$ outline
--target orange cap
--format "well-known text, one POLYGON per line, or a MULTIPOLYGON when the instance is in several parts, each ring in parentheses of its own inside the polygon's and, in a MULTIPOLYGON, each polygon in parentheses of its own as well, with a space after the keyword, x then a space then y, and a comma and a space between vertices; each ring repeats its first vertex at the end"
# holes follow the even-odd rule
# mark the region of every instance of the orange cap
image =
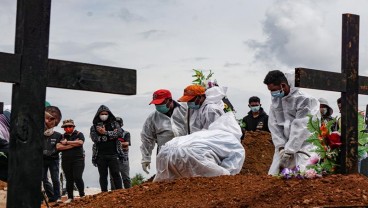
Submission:
POLYGON ((184 90, 184 95, 180 98, 177 100, 180 102, 187 102, 191 100, 197 96, 206 94, 205 93, 205 88, 203 86, 199 85, 188 85, 184 90))

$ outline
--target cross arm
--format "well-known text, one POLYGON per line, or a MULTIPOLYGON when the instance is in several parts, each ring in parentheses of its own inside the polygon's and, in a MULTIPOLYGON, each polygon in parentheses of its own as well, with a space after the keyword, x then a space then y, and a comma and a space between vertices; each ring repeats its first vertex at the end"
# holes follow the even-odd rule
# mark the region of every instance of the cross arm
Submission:
MULTIPOLYGON (((302 68, 295 68, 295 86, 298 87, 315 89, 322 90, 341 92, 346 92, 346 76, 344 73, 340 73, 324 71, 314 69, 302 68)), ((359 76, 359 94, 363 94, 368 95, 368 77, 359 76)))
MULTIPOLYGON (((132 95, 136 94, 136 70, 106 66, 105 66, 58 60, 53 59, 49 59, 47 68, 48 74, 48 87, 63 88, 68 89, 81 90, 128 95, 132 95)), ((20 83, 21 79, 20 73, 21 55, 5 53, 0 52, 0 82, 20 83)))
POLYGON ((128 95, 132 95, 136 94, 136 70, 106 66, 97 65, 66 61, 49 59, 48 66, 48 87, 64 88, 69 89, 92 91, 128 95))
POLYGON ((20 72, 21 56, 16 54, 12 54, 0 52, 0 81, 2 82, 6 82, 19 83, 20 81, 20 72))

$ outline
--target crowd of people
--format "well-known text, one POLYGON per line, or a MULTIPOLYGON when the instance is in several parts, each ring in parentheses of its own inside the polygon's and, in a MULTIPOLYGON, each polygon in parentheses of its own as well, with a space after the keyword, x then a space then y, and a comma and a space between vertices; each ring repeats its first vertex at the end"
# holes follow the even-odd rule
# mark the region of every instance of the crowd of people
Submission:
MULTIPOLYGON (((140 148, 142 156, 141 164, 144 172, 149 173, 153 148, 157 145, 157 170, 156 181, 187 176, 209 176, 239 173, 245 157, 245 153, 240 143, 247 131, 266 131, 271 133, 275 151, 268 174, 274 175, 279 173, 281 168, 296 166, 305 168, 309 154, 313 148, 312 144, 305 141, 310 133, 307 129, 308 115, 320 114, 323 123, 332 120, 333 109, 325 98, 316 99, 304 93, 294 86, 294 75, 275 70, 269 72, 265 77, 264 82, 271 94, 272 100, 268 116, 262 105, 260 98, 255 96, 250 97, 248 102, 249 112, 241 121, 239 126, 229 106, 233 108, 226 96, 226 88, 215 85, 207 85, 193 84, 186 87, 182 96, 175 100, 169 90, 161 89, 154 91, 150 104, 155 105, 155 109, 146 119, 141 130, 141 144, 140 148)), ((43 150, 43 174, 42 178, 43 186, 50 202, 61 202, 61 192, 59 176, 60 165, 66 180, 67 204, 74 199, 73 191, 76 187, 80 197, 85 196, 83 174, 85 166, 85 152, 83 148, 85 141, 85 135, 76 129, 76 125, 72 119, 63 120, 61 127, 65 133, 59 133, 53 129, 62 121, 62 114, 58 107, 47 104, 45 111, 45 125, 44 136, 42 140, 43 150), (51 178, 51 184, 49 180, 49 174, 51 178)), ((114 115, 107 106, 101 105, 94 116, 89 135, 93 142, 92 161, 93 165, 97 167, 99 174, 99 182, 102 193, 108 191, 109 174, 111 189, 131 188, 131 182, 129 171, 129 159, 130 133, 123 129, 123 119, 114 115)), ((6 168, 10 134, 10 111, 5 110, 0 116, 0 165, 6 168)), ((0 168, 0 180, 6 181, 8 169, 0 168)), ((338 118, 330 130, 337 131, 342 124, 338 118)), ((338 99, 338 107, 341 108, 341 99, 338 99)))

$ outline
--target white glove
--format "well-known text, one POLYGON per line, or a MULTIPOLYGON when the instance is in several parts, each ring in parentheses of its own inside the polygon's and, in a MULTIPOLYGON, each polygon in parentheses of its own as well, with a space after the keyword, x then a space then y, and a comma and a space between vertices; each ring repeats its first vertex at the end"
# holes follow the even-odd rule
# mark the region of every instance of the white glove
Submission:
POLYGON ((285 153, 285 150, 282 148, 283 149, 279 150, 279 157, 282 158, 285 153))
POLYGON ((150 162, 142 162, 142 167, 145 173, 146 172, 148 175, 149 173, 147 169, 150 169, 150 162))

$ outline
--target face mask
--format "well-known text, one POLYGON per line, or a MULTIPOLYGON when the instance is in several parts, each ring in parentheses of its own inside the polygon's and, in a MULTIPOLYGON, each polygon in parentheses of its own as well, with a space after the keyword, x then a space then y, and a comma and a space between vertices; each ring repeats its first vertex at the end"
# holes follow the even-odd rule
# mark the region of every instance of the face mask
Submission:
POLYGON ((100 115, 99 117, 102 121, 106 121, 108 119, 108 115, 100 115))
POLYGON ((170 109, 170 108, 166 106, 166 102, 165 104, 159 105, 155 105, 157 111, 164 114, 168 112, 170 109))
POLYGON ((74 129, 72 126, 72 128, 68 127, 70 128, 64 128, 65 132, 65 133, 69 134, 73 133, 74 129))
POLYGON ((280 98, 284 97, 284 91, 280 90, 276 90, 278 91, 271 91, 271 95, 276 98, 280 98))
POLYGON ((321 108, 321 113, 322 115, 326 115, 327 113, 327 108, 321 108))
POLYGON ((251 106, 250 108, 252 112, 258 112, 260 110, 260 106, 251 106))
POLYGON ((196 110, 200 108, 200 105, 199 104, 197 105, 196 106, 195 102, 187 102, 188 108, 196 110))

